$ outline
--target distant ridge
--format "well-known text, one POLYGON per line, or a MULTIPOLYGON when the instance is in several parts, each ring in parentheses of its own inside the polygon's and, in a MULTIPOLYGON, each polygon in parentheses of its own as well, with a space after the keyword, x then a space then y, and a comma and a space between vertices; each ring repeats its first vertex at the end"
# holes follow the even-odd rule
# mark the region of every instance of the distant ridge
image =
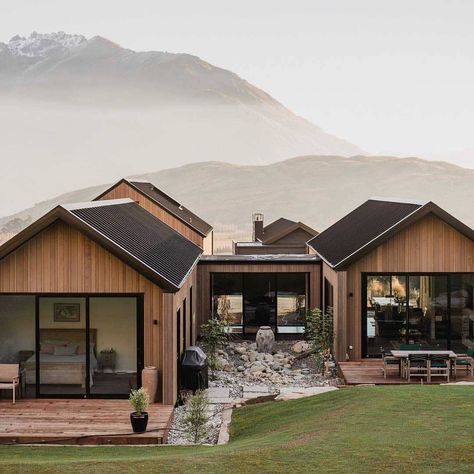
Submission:
MULTIPOLYGON (((232 236, 249 235, 251 214, 257 210, 264 213, 266 223, 282 216, 305 223, 320 231, 372 196, 399 198, 420 201, 433 201, 468 225, 474 228, 474 215, 471 210, 474 199, 474 170, 464 169, 447 163, 427 161, 416 158, 406 158, 362 156, 351 158, 331 156, 303 156, 263 166, 240 166, 223 162, 201 162, 140 175, 132 178, 150 181, 214 226, 216 233, 226 233, 227 242, 232 236)), ((72 192, 41 203, 18 214, 0 219, 0 229, 17 218, 17 225, 34 219, 59 203, 78 202, 93 198, 109 185, 102 185, 72 192)))

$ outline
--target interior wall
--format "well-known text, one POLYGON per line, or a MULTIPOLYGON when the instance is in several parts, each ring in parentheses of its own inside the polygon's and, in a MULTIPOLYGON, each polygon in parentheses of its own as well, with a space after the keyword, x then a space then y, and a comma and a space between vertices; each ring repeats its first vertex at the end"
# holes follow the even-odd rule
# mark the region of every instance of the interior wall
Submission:
POLYGON ((100 298, 90 298, 90 327, 97 329, 97 354, 99 355, 101 350, 113 348, 116 353, 116 371, 131 372, 136 372, 137 365, 136 322, 136 311, 137 305, 136 298, 132 297, 122 297, 118 298, 100 297, 100 298))

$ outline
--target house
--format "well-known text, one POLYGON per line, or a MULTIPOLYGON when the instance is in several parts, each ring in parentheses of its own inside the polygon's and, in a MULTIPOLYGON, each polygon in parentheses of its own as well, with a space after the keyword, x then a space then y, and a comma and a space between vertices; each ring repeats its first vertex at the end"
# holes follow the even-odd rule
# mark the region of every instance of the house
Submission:
POLYGON ((310 250, 322 259, 323 307, 333 306, 335 318, 335 349, 338 360, 380 357, 380 347, 390 350, 404 343, 419 343, 434 349, 451 349, 459 353, 465 353, 466 349, 474 347, 474 231, 432 202, 422 202, 373 198, 369 200, 309 241, 310 250))
POLYGON ((252 241, 233 241, 233 253, 237 255, 247 255, 290 254, 304 254, 308 253, 307 241, 319 233, 302 222, 297 222, 282 217, 264 227, 264 216, 260 213, 254 213, 252 217, 253 232, 252 241))
POLYGON ((196 339, 194 316, 197 263, 203 249, 159 218, 127 196, 121 199, 101 200, 88 203, 58 206, 0 247, 0 359, 1 363, 20 362, 28 396, 45 397, 125 397, 132 388, 140 385, 141 369, 146 366, 156 366, 159 373, 158 401, 169 404, 176 400, 178 354, 196 339))
POLYGON ((381 347, 392 349, 403 343, 420 343, 429 347, 465 352, 474 346, 474 231, 433 203, 372 198, 319 234, 299 224, 279 220, 264 228, 262 219, 254 219, 259 242, 274 251, 286 234, 308 232, 307 252, 205 255, 206 239, 212 240, 212 227, 151 184, 122 180, 92 202, 58 206, 0 247, 0 363, 20 363, 27 397, 122 398, 141 383, 141 369, 148 365, 159 369, 158 401, 169 404, 175 403, 178 387, 178 361, 184 349, 195 342, 201 324, 213 316, 226 319, 233 332, 252 337, 261 325, 270 325, 278 337, 292 337, 304 333, 304 315, 309 308, 334 308, 335 354, 339 361, 379 356, 381 347), (273 242, 263 244, 265 231, 273 242))

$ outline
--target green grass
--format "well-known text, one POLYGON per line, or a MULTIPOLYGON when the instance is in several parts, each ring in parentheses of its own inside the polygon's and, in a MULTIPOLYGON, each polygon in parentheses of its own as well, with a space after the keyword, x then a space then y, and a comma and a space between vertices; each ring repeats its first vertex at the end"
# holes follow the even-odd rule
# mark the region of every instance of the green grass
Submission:
POLYGON ((383 387, 354 387, 296 401, 267 403, 234 410, 231 442, 226 446, 212 447, 27 447, 0 446, 0 472, 73 472, 77 474, 89 472, 207 472, 211 473, 244 472, 287 472, 291 473, 326 472, 391 472, 395 473, 408 472, 474 472, 474 387, 462 386, 387 386, 383 387))

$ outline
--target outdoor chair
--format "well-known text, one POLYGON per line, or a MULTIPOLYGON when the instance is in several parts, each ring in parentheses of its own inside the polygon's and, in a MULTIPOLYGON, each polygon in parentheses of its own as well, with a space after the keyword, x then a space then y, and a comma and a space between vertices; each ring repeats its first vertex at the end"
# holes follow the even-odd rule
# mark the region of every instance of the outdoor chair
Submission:
POLYGON ((0 364, 0 390, 12 390, 13 404, 15 404, 16 398, 16 392, 20 385, 19 368, 19 364, 0 364))
POLYGON ((433 377, 445 377, 448 383, 450 376, 450 359, 448 355, 429 355, 429 376, 428 380, 430 383, 433 377))
POLYGON ((409 382, 411 382, 411 378, 415 376, 416 377, 426 378, 427 381, 429 381, 429 358, 425 355, 409 354, 406 367, 406 376, 409 382))
POLYGON ((387 356, 385 351, 383 347, 381 347, 381 352, 383 364, 383 368, 382 368, 384 376, 384 379, 386 379, 389 367, 393 367, 397 369, 397 373, 400 373, 400 359, 396 358, 392 356, 387 356))
POLYGON ((474 349, 468 349, 467 354, 457 354, 455 360, 453 364, 453 369, 455 377, 457 376, 457 370, 465 370, 466 374, 470 374, 471 377, 474 377, 474 349))

